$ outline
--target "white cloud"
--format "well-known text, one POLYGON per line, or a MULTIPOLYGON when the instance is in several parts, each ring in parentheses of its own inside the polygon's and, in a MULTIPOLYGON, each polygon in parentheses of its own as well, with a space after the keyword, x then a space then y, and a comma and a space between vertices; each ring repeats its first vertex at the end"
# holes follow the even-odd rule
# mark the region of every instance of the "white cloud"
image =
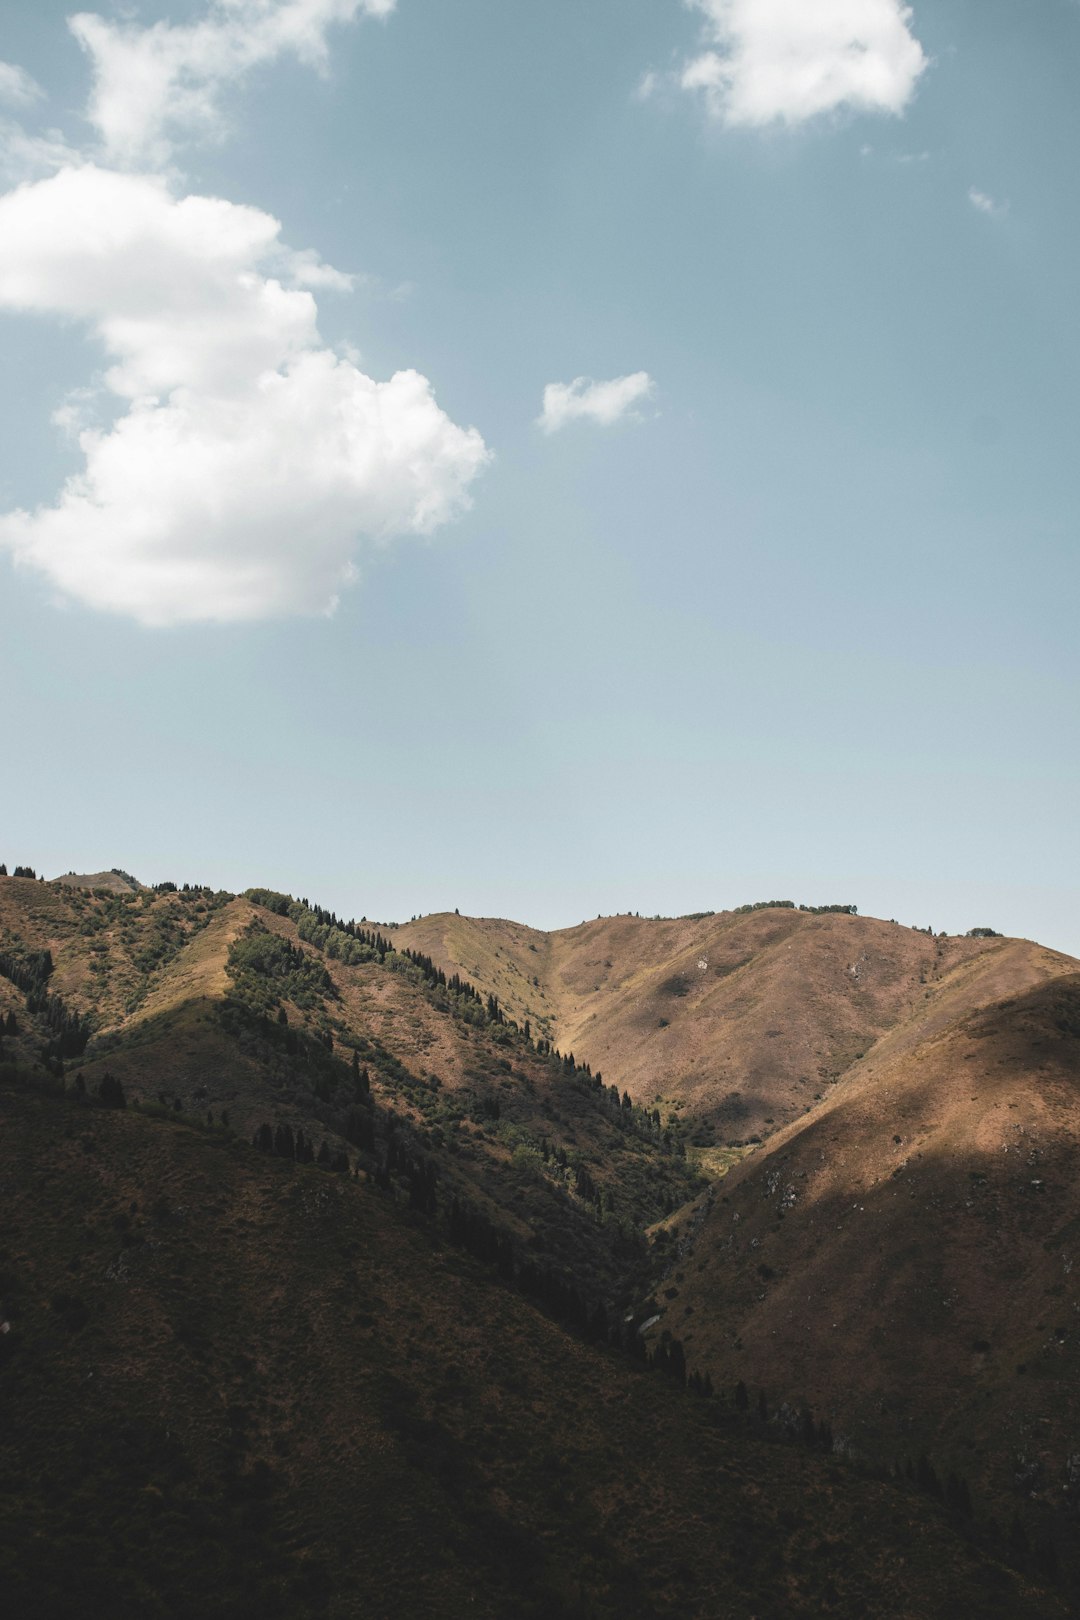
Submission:
POLYGON ((28 106, 43 97, 44 92, 28 72, 19 66, 0 60, 0 102, 16 106, 28 106))
POLYGON ((712 114, 728 125, 762 126, 777 121, 793 124, 844 108, 899 114, 909 102, 928 60, 910 28, 912 12, 902 0, 685 0, 706 16, 705 40, 708 47, 687 63, 682 75, 683 88, 702 91, 712 114))
POLYGON ((551 383, 545 387, 543 395, 543 410, 537 422, 549 435, 574 420, 587 419, 605 426, 612 425, 630 412, 636 403, 646 398, 653 392, 654 384, 646 371, 598 382, 579 376, 571 384, 551 383))
POLYGON ((14 183, 82 161, 81 155, 68 145, 59 131, 51 130, 39 135, 31 135, 17 121, 0 118, 0 181, 14 183))
POLYGON ((337 274, 311 254, 292 254, 281 244, 279 222, 257 209, 197 195, 176 199, 161 178, 114 173, 86 164, 0 196, 0 308, 74 318, 87 324, 110 357, 103 383, 120 411, 111 428, 89 427, 86 393, 74 394, 55 420, 77 434, 86 465, 67 481, 54 505, 0 516, 0 544, 78 600, 156 625, 202 620, 221 622, 327 610, 354 573, 357 539, 429 532, 468 506, 468 486, 490 456, 477 430, 457 427, 436 404, 428 380, 411 370, 379 383, 319 343, 314 298, 300 283, 330 285, 337 274))
POLYGON ((992 217, 1001 217, 1008 211, 1008 204, 997 200, 988 194, 972 186, 968 193, 969 202, 979 212, 992 217))
POLYGON ((218 95, 222 87, 257 67, 289 54, 322 71, 328 60, 327 33, 332 24, 352 22, 359 14, 380 18, 393 12, 397 0, 211 0, 205 18, 179 26, 163 20, 147 28, 131 22, 113 23, 94 13, 80 13, 68 19, 71 30, 92 61, 95 81, 87 115, 100 133, 107 157, 118 162, 166 161, 171 150, 170 131, 218 135, 223 127, 218 95))

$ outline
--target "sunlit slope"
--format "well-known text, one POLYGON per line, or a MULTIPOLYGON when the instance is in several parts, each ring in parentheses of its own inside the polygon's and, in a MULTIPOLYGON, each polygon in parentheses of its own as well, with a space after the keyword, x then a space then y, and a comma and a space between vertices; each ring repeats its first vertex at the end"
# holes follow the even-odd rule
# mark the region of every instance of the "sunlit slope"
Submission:
POLYGON ((1062 1617, 1065 1605, 967 1548, 932 1503, 795 1448, 760 1441, 747 1423, 566 1334, 392 1200, 357 1182, 263 1157, 237 1140, 162 1121, 0 1089, 0 1167, 6 1210, 0 1246, 0 1295, 10 1331, 0 1342, 0 1578, 28 1620, 80 1620, 90 1612, 131 1620, 153 1614, 241 1616, 519 1620, 833 1615, 849 1620, 1062 1617))
POLYGON ((54 964, 48 987, 79 1013, 93 1014, 98 1029, 115 1026, 142 1006, 182 951, 220 918, 226 907, 238 905, 231 897, 200 890, 182 893, 101 889, 89 892, 60 880, 50 883, 0 877, 0 949, 51 951, 54 964))
POLYGON ((395 938, 427 953, 444 967, 467 972, 511 1010, 646 1105, 667 1098, 712 1127, 717 1141, 747 1139, 802 1115, 848 1067, 900 1024, 934 1015, 943 987, 949 986, 945 1017, 1073 969, 1071 960, 1027 942, 934 937, 892 923, 863 918, 772 909, 691 919, 604 918, 545 936, 501 921, 432 915, 397 931, 395 938), (972 973, 976 962, 996 963, 990 976, 972 973))
MULTIPOLYGON (((47 987, 65 986, 64 1004, 94 1020, 86 1050, 67 1062, 67 1081, 96 1093, 106 1075, 119 1082, 130 1101, 161 1106, 252 1138, 262 1128, 283 1126, 374 1177, 430 1166, 444 1215, 455 1198, 478 1210, 526 1254, 563 1275, 588 1299, 623 1297, 624 1278, 641 1246, 640 1229, 693 1194, 696 1174, 649 1118, 620 1107, 584 1074, 540 1053, 510 1026, 451 1012, 415 967, 399 957, 347 965, 302 940, 293 921, 242 897, 217 896, 211 905, 183 894, 95 897, 22 880, 0 880, 4 938, 16 954, 50 949, 54 966, 47 987), (250 978, 246 991, 236 978, 235 952, 253 938, 280 941, 293 977, 250 978), (136 978, 136 965, 155 941, 168 943, 156 966, 136 978)), ((21 1033, 6 1043, 8 1059, 37 1063, 47 1029, 26 1011, 21 991, 0 975, 0 1013, 15 1010, 21 1033)))
MULTIPOLYGON (((898 1030, 844 1077, 810 1118, 787 1127, 729 1175, 658 1301, 659 1331, 683 1338, 689 1359, 723 1380, 738 1377, 766 1390, 771 1403, 807 1401, 862 1453, 887 1460, 930 1452, 939 1463, 963 1473, 1004 1512, 1010 1500, 1036 1503, 1049 1517, 1076 1510, 1080 1383, 1080 974, 1053 979, 916 1037, 911 1027, 898 1030)), ((945 985, 940 1001, 984 996, 997 968, 1015 978, 1017 945, 1005 944, 962 984, 945 985)))

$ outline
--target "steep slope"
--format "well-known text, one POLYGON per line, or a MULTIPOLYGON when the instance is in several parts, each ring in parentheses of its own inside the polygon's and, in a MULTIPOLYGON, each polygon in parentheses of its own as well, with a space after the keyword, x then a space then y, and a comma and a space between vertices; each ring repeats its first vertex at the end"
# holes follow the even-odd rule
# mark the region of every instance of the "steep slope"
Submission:
POLYGON ((699 1143, 745 1141, 803 1115, 851 1064, 902 1021, 935 1016, 940 1003, 950 1015, 1074 969, 1071 960, 1029 942, 935 937, 893 923, 846 915, 768 908, 685 919, 606 918, 545 936, 501 921, 432 915, 394 931, 394 942, 425 952, 448 971, 457 968, 568 1052, 589 1063, 645 1106, 686 1111, 699 1143), (970 973, 975 963, 996 962, 990 976, 970 973))
POLYGON ((839 1617, 843 1620, 1063 1617, 1064 1603, 965 1546, 931 1502, 790 1446, 765 1443, 728 1408, 696 1400, 613 1355, 568 1337, 483 1268, 441 1242, 433 1227, 369 1186, 263 1156, 225 1134, 11 1089, 0 1079, 0 1175, 5 1211, 0 1247, 0 1505, 0 1579, 24 1620, 59 1620, 279 1616, 283 1620, 587 1617, 839 1617))
POLYGON ((48 960, 34 1016, 9 978, 0 980, 23 1028, 6 1042, 8 1057, 30 1064, 50 1042, 45 1015, 58 1007, 93 1024, 89 1044, 67 1053, 68 1081, 96 1094, 106 1075, 132 1100, 223 1124, 249 1139, 267 1131, 279 1151, 323 1153, 371 1177, 396 1177, 405 1194, 475 1228, 480 1243, 490 1222, 514 1249, 591 1300, 620 1301, 642 1250, 641 1229, 696 1191, 695 1173, 644 1112, 623 1107, 586 1073, 537 1050, 523 1035, 463 989, 453 989, 398 953, 363 944, 284 896, 234 897, 187 891, 132 896, 82 895, 58 886, 0 878, 0 949, 13 973, 48 960))
POLYGON ((982 1002, 1001 976, 1015 977, 1015 945, 1006 945, 968 970, 969 982, 946 984, 933 1018, 899 1028, 846 1074, 812 1116, 781 1131, 728 1177, 694 1225, 681 1223, 682 1247, 658 1296, 654 1334, 673 1333, 684 1341, 688 1362, 766 1390, 771 1404, 806 1402, 861 1454, 886 1461, 929 1453, 942 1476, 955 1469, 1006 1523, 1016 1507, 1071 1547, 1080 1483, 1080 975, 1064 976, 957 1017, 968 1001, 982 1002))

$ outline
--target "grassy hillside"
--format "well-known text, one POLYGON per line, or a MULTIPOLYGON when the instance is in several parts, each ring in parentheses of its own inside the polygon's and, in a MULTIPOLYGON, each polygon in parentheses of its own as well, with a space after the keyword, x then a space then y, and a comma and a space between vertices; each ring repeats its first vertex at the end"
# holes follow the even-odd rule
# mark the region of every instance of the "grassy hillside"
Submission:
POLYGON ((434 1225, 363 1182, 263 1156, 227 1132, 86 1105, 0 1084, 0 1176, 6 1210, 0 1249, 0 1448, 0 1582, 28 1620, 170 1616, 394 1617, 665 1616, 1061 1616, 1062 1602, 969 1548, 942 1511, 917 1493, 864 1478, 840 1463, 764 1439, 725 1402, 699 1401, 612 1354, 569 1337, 477 1263, 441 1242, 434 1225))
MULTIPOLYGON (((86 1049, 66 1056, 67 1080, 95 1093, 107 1073, 131 1100, 221 1123, 250 1140, 262 1128, 287 1131, 372 1177, 394 1176, 404 1196, 434 1201, 445 1219, 457 1201, 505 1234, 515 1252, 556 1273, 590 1299, 623 1300, 642 1257, 641 1229, 691 1196, 701 1184, 695 1169, 653 1117, 625 1105, 597 1077, 541 1051, 496 1010, 392 950, 369 947, 279 895, 253 899, 193 891, 116 895, 0 878, 0 948, 16 965, 50 955, 43 993, 91 1027, 86 1049)), ((43 1017, 24 1008, 21 990, 0 974, 0 994, 19 1008, 20 1034, 3 1042, 9 1059, 36 1062, 51 1035, 43 1017)))
POLYGON ((810 1117, 778 1133, 761 1151, 733 1170, 692 1229, 683 1222, 684 1250, 657 1297, 655 1332, 680 1336, 689 1362, 766 1390, 770 1407, 808 1403, 857 1453, 885 1461, 931 1456, 941 1476, 955 1470, 1005 1528, 1016 1512, 1039 1535, 1051 1535, 1071 1561, 1080 1480, 1077 1461, 1080 1432, 1080 1288, 1076 1283, 1080 1211, 1080 974, 1056 979, 928 1031, 902 1027, 849 1072, 810 1117))
POLYGON ((935 937, 893 923, 852 916, 768 908, 682 919, 605 918, 546 935, 501 921, 434 915, 398 929, 394 941, 424 951, 445 968, 464 971, 521 1019, 528 1018, 560 1047, 617 1079, 639 1103, 690 1117, 700 1145, 720 1145, 764 1135, 810 1110, 846 1070, 900 1023, 925 1021, 944 1006, 950 1016, 1075 969, 1070 959, 1024 941, 935 937))
POLYGON ((619 917, 547 937, 510 924, 432 917, 390 933, 266 890, 129 889, 0 877, 0 1181, 7 1217, 0 1245, 0 1375, 8 1422, 0 1485, 0 1575, 28 1593, 28 1614, 76 1615, 79 1602, 119 1614, 811 1615, 1058 1614, 1063 1604, 1024 1581, 1050 1579, 1056 1554, 1065 1591, 1080 1591, 1072 1548, 1080 1481, 1073 1247, 1080 1225, 1080 975, 1074 962, 1021 940, 944 940, 873 920, 774 909, 664 922, 619 917))

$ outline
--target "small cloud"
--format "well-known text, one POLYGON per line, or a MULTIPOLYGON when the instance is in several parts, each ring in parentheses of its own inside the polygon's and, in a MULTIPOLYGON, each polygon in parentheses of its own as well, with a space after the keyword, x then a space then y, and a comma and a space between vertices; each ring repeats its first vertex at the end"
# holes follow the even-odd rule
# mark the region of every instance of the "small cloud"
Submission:
POLYGON ((288 250, 283 255, 285 267, 293 285, 297 287, 346 292, 353 290, 357 279, 354 275, 340 271, 324 262, 314 249, 288 250))
POLYGON ((1002 217, 1008 210, 1008 203, 999 201, 988 194, 972 186, 968 193, 968 199, 971 205, 979 212, 990 217, 1002 217))
POLYGON ((0 60, 0 102, 19 107, 26 107, 43 98, 44 92, 30 74, 20 66, 0 60))
POLYGON ((797 125, 816 117, 845 110, 897 114, 904 112, 929 61, 910 28, 912 13, 902 0, 700 0, 686 2, 705 16, 704 49, 685 64, 681 77, 682 88, 703 93, 710 114, 728 126, 762 127, 775 122, 797 125))
POLYGON ((633 411, 633 406, 653 393, 655 385, 646 371, 638 372, 605 381, 597 381, 579 376, 571 384, 551 383, 544 388, 543 409, 537 423, 549 435, 574 420, 587 419, 604 426, 612 425, 633 411))
POLYGON ((635 99, 641 102, 649 100, 655 94, 660 82, 660 76, 655 70, 649 70, 643 74, 635 89, 635 99))

